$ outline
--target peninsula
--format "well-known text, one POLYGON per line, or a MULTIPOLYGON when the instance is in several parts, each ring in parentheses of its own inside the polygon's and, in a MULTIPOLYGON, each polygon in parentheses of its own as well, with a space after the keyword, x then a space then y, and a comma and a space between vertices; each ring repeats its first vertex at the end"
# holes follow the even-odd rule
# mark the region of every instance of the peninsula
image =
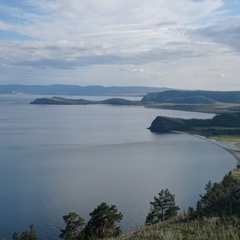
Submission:
POLYGON ((204 139, 213 143, 217 145, 232 154, 240 165, 240 150, 234 150, 220 143, 219 141, 229 141, 235 142, 237 147, 240 148, 240 112, 235 113, 225 113, 219 114, 215 116, 211 119, 190 119, 172 118, 160 116, 156 117, 149 128, 150 132, 161 133, 168 133, 176 131, 184 132, 189 133, 204 139))
POLYGON ((213 113, 234 112, 240 111, 240 91, 223 92, 217 91, 205 91, 173 90, 168 90, 161 92, 154 92, 148 93, 139 101, 132 101, 121 98, 112 98, 101 101, 93 101, 82 99, 69 99, 61 97, 47 97, 35 99, 31 104, 44 104, 75 105, 98 104, 126 105, 131 105, 142 106, 151 108, 155 108, 168 109, 189 111, 213 113))
POLYGON ((197 134, 209 137, 209 136, 224 135, 240 135, 240 112, 236 112, 232 113, 222 113, 215 116, 211 119, 189 119, 173 118, 160 116, 156 117, 149 128, 153 132, 161 133, 165 133, 173 131, 182 131, 194 134, 197 134))
POLYGON ((49 97, 43 97, 45 98, 40 98, 33 100, 35 101, 30 102, 30 104, 42 104, 61 105, 80 105, 97 104, 101 104, 120 105, 142 105, 140 101, 132 101, 120 98, 112 98, 104 100, 98 101, 89 100, 83 99, 70 99, 59 97, 53 97, 47 98, 49 97))

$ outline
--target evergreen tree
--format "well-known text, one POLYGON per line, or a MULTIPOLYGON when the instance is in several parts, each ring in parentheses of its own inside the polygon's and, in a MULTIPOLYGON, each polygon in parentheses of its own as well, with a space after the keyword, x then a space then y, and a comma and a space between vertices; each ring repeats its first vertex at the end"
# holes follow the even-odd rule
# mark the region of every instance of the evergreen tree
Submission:
POLYGON ((153 202, 150 202, 151 205, 150 210, 146 218, 146 224, 155 224, 155 223, 164 221, 172 217, 177 215, 178 210, 180 209, 179 207, 175 205, 175 195, 171 194, 168 189, 161 190, 161 191, 162 192, 158 193, 158 197, 155 196, 153 202))
POLYGON ((110 206, 105 203, 101 203, 92 213, 90 213, 91 218, 86 227, 84 231, 85 236, 88 236, 90 239, 95 237, 99 238, 114 237, 118 236, 121 232, 119 227, 116 224, 116 222, 120 222, 122 219, 123 215, 119 212, 118 211, 115 205, 110 206))
POLYGON ((63 218, 66 224, 66 228, 64 230, 60 230, 61 232, 62 233, 58 236, 61 238, 63 238, 66 240, 76 240, 79 236, 82 230, 82 226, 84 225, 84 219, 81 218, 77 213, 73 212, 72 212, 67 215, 63 216, 63 218))
POLYGON ((206 192, 204 195, 200 195, 201 199, 198 201, 196 211, 195 213, 196 217, 209 217, 216 216, 223 217, 235 215, 240 217, 240 204, 239 206, 240 198, 240 182, 229 173, 223 179, 220 183, 211 184, 211 182, 208 183, 205 188, 206 192))
POLYGON ((38 240, 35 229, 34 230, 34 225, 31 225, 30 227, 30 231, 26 231, 20 234, 18 232, 14 232, 13 236, 13 240, 38 240))

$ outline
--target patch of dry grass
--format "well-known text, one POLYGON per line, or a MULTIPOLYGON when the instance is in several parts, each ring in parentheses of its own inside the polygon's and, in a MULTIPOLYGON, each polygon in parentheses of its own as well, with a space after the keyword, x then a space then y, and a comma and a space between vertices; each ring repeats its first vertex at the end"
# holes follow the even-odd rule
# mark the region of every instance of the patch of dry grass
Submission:
POLYGON ((211 137, 211 138, 216 140, 218 141, 222 141, 231 142, 235 143, 235 146, 240 147, 240 136, 238 135, 234 136, 236 135, 222 135, 218 136, 211 137))
POLYGON ((240 180, 240 167, 235 168, 234 171, 233 169, 231 173, 233 177, 234 177, 240 180))
POLYGON ((115 239, 118 240, 214 240, 218 239, 225 240, 230 240, 228 239, 235 240, 240 239, 240 227, 239 229, 240 219, 236 218, 227 219, 211 218, 212 219, 196 220, 189 222, 184 222, 164 224, 165 225, 159 224, 148 227, 143 228, 135 232, 129 233, 115 239))

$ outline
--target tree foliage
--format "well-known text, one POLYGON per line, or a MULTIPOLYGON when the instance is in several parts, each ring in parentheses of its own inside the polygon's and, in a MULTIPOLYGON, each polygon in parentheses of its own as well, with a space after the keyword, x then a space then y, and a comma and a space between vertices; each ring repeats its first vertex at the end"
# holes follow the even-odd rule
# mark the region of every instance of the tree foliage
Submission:
POLYGON ((102 238, 111 237, 115 237, 119 235, 121 231, 120 232, 120 228, 116 225, 116 223, 121 221, 123 217, 122 213, 118 212, 118 211, 115 205, 113 205, 109 206, 109 205, 103 202, 95 209, 90 214, 91 218, 86 227, 85 232, 86 235, 90 235, 92 237, 102 238))
POLYGON ((239 206, 240 198, 240 181, 235 178, 230 174, 226 175, 220 183, 216 183, 212 184, 210 181, 205 188, 206 192, 204 195, 200 195, 201 199, 197 202, 197 208, 195 214, 196 217, 210 217, 214 216, 223 217, 230 216, 234 215, 240 217, 240 204, 239 206))
POLYGON ((158 193, 158 197, 155 196, 153 202, 150 202, 151 205, 150 210, 146 218, 146 224, 155 224, 155 223, 164 221, 172 217, 176 216, 179 209, 180 209, 175 203, 175 195, 171 194, 169 190, 167 189, 163 190, 162 189, 160 193, 158 193))
POLYGON ((83 227, 85 223, 83 219, 76 213, 72 212, 67 215, 63 216, 64 222, 65 220, 66 225, 65 229, 61 230, 60 238, 64 238, 66 240, 84 240, 95 239, 118 236, 120 233, 120 228, 115 223, 120 222, 123 216, 121 213, 119 213, 115 205, 110 206, 105 203, 101 203, 93 212, 89 214, 91 217, 87 224, 83 227))
POLYGON ((77 238, 80 234, 82 230, 82 226, 86 223, 84 223, 84 219, 80 217, 77 213, 73 212, 72 212, 67 215, 63 216, 64 222, 65 220, 66 225, 65 229, 61 230, 61 234, 59 236, 60 238, 64 238, 66 240, 73 240, 77 239, 77 238))
POLYGON ((23 233, 19 234, 18 232, 14 232, 13 236, 13 240, 38 240, 35 229, 34 230, 34 225, 31 225, 30 227, 30 231, 21 232, 23 233))

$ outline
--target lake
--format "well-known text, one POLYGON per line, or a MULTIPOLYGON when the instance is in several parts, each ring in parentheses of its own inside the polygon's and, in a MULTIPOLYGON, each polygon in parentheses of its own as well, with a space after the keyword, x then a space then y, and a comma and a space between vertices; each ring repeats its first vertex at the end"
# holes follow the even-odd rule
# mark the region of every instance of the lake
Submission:
MULTIPOLYGON (((0 153, 0 237, 11 238, 14 231, 22 232, 27 230, 29 226, 34 223, 38 236, 41 240, 48 239, 59 239, 60 228, 64 228, 63 216, 74 210, 87 221, 90 213, 102 202, 116 205, 119 211, 123 213, 124 217, 120 225, 123 231, 127 231, 143 225, 150 206, 150 202, 162 189, 169 188, 170 192, 175 194, 176 203, 180 206, 181 211, 187 210, 189 206, 195 207, 200 194, 204 193, 205 184, 210 180, 214 182, 218 181, 236 165, 236 161, 233 156, 221 148, 202 139, 186 134, 154 134, 147 129, 156 116, 160 115, 165 116, 187 118, 210 118, 214 115, 209 114, 157 109, 149 109, 137 106, 83 105, 76 106, 46 105, 30 105, 29 102, 40 96, 22 95, 0 95, 0 153)), ((105 99, 108 97, 90 97, 87 99, 105 99)))

